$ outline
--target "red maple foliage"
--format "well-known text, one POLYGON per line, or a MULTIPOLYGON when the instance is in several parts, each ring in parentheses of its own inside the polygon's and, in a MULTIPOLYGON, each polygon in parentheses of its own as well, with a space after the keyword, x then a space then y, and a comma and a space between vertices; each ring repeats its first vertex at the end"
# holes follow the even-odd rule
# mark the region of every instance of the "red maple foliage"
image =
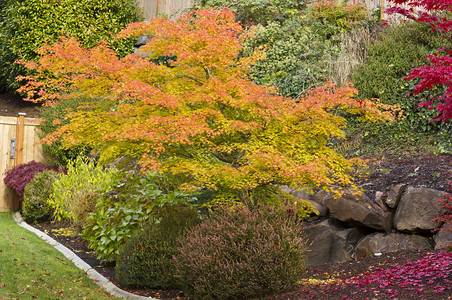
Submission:
POLYGON ((452 0, 389 0, 397 5, 387 10, 388 14, 398 13, 408 18, 421 23, 429 24, 433 31, 438 31, 444 34, 445 47, 437 50, 433 55, 427 56, 430 64, 413 69, 405 80, 421 79, 415 88, 414 94, 418 94, 423 91, 431 89, 435 87, 444 88, 445 92, 439 97, 420 103, 420 105, 432 109, 437 108, 438 114, 433 120, 449 121, 452 117, 452 50, 447 43, 451 41, 452 35, 452 21, 450 18, 450 12, 452 12, 452 0))

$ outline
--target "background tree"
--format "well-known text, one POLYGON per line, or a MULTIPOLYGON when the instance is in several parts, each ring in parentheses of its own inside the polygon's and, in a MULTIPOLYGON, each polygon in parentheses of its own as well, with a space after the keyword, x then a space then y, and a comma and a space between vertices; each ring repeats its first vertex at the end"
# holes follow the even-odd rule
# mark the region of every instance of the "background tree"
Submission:
POLYGON ((46 143, 61 137, 64 146, 82 145, 95 149, 103 162, 125 155, 139 158, 143 170, 159 170, 186 189, 204 188, 222 190, 241 198, 251 198, 254 192, 274 188, 277 183, 307 189, 317 186, 351 185, 350 171, 356 161, 345 159, 327 146, 329 138, 342 136, 346 121, 336 113, 340 110, 361 115, 362 119, 373 121, 391 119, 391 112, 378 110, 387 107, 367 100, 359 101, 352 98, 358 91, 348 86, 337 88, 331 83, 312 90, 295 101, 275 94, 274 89, 255 84, 248 77, 249 66, 260 54, 240 58, 241 42, 247 35, 228 9, 195 11, 183 16, 176 21, 160 18, 154 19, 147 23, 133 23, 119 34, 119 38, 148 34, 152 39, 142 50, 151 53, 151 59, 163 56, 174 57, 168 64, 159 65, 136 55, 129 55, 121 59, 104 43, 87 51, 74 39, 65 38, 52 46, 42 47, 38 53, 42 55, 38 63, 29 62, 24 65, 36 71, 36 75, 27 77, 28 83, 20 90, 43 100, 83 96, 92 98, 93 110, 78 111, 70 115, 70 122, 45 138, 46 143))
POLYGON ((129 23, 140 20, 140 12, 134 0, 100 0, 96 1, 84 0, 62 0, 58 1, 38 0, 24 0, 20 1, 6 0, 0 0, 0 88, 14 90, 18 87, 15 77, 19 75, 24 75, 25 69, 21 66, 13 63, 17 60, 34 60, 36 56, 35 50, 44 44, 56 42, 59 36, 64 34, 78 39, 87 47, 92 47, 105 39, 114 50, 120 55, 133 52, 132 41, 114 40, 114 36, 129 23))

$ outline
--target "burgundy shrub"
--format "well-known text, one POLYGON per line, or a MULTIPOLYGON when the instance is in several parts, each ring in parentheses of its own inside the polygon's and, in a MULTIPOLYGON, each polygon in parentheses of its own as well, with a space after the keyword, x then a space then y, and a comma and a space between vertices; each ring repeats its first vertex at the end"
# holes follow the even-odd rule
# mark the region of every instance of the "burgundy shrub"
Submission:
MULTIPOLYGON (((438 217, 432 220, 433 221, 437 221, 437 220, 448 224, 452 226, 452 194, 447 194, 445 198, 443 199, 438 200, 438 203, 439 201, 441 207, 441 211, 438 217)), ((452 231, 452 228, 448 230, 452 231)))
POLYGON ((58 168, 54 168, 50 167, 46 164, 41 162, 30 161, 29 163, 21 164, 8 171, 4 179, 4 183, 10 188, 16 191, 19 196, 21 202, 22 201, 26 185, 31 182, 35 174, 48 170, 53 170, 58 172, 58 168))
POLYGON ((261 205, 252 209, 245 207, 226 208, 216 211, 204 221, 186 232, 188 233, 179 239, 180 245, 179 253, 174 257, 177 275, 185 292, 197 299, 246 299, 253 297, 266 296, 283 291, 296 285, 304 271, 304 262, 306 245, 303 236, 301 224, 297 223, 295 215, 268 205, 261 205))

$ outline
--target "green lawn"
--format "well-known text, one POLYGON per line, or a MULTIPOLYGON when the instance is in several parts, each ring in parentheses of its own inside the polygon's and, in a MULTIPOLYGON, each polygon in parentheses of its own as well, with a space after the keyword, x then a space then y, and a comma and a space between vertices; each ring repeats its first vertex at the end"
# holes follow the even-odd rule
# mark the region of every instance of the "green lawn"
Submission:
POLYGON ((91 280, 87 276, 62 254, 37 236, 16 224, 10 213, 0 213, 0 299, 114 299, 91 280))

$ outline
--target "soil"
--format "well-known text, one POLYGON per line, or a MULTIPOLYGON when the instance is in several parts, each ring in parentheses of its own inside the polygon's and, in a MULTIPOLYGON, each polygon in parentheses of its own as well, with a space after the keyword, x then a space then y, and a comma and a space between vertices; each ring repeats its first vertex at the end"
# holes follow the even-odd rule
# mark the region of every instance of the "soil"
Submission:
POLYGON ((450 188, 450 182, 452 178, 452 154, 430 155, 411 155, 407 153, 396 157, 392 156, 383 158, 367 158, 369 169, 366 176, 358 177, 356 183, 366 194, 371 199, 375 199, 375 195, 377 191, 387 193, 392 185, 402 184, 406 184, 413 187, 422 187, 434 189, 447 192, 450 188))
MULTIPOLYGON (((436 156, 410 156, 390 157, 383 159, 373 159, 370 163, 368 176, 357 181, 357 185, 365 189, 367 195, 372 198, 376 191, 386 192, 391 185, 405 183, 415 187, 427 187, 445 191, 449 190, 450 174, 452 158, 452 154, 445 154, 436 156)), ((340 264, 328 264, 307 268, 304 278, 310 279, 327 280, 333 277, 337 279, 351 278, 355 276, 362 276, 378 268, 394 267, 421 258, 427 252, 419 251, 402 251, 394 253, 387 253, 377 257, 367 257, 340 264)), ((87 247, 87 243, 79 236, 61 236, 52 230, 70 226, 70 224, 58 222, 48 222, 43 224, 33 225, 38 229, 46 233, 69 248, 81 258, 119 287, 132 293, 159 299, 190 299, 184 296, 182 291, 174 290, 161 290, 141 289, 122 286, 115 281, 114 274, 114 266, 101 264, 94 253, 87 247)), ((270 299, 368 299, 372 300, 385 299, 384 294, 375 295, 375 290, 369 290, 365 292, 361 290, 353 290, 348 286, 339 286, 329 287, 322 285, 301 285, 296 288, 276 296, 267 297, 270 299)), ((440 294, 436 294, 433 288, 427 288, 418 295, 420 299, 452 299, 452 289, 447 289, 440 294)), ((404 290, 399 287, 400 291, 399 299, 408 299, 412 297, 404 296, 404 290)), ((392 286, 391 289, 397 289, 397 286, 392 286)))
POLYGON ((24 101, 19 95, 11 93, 0 93, 0 116, 18 116, 18 113, 26 113, 26 117, 36 118, 39 117, 39 110, 40 104, 24 101))

